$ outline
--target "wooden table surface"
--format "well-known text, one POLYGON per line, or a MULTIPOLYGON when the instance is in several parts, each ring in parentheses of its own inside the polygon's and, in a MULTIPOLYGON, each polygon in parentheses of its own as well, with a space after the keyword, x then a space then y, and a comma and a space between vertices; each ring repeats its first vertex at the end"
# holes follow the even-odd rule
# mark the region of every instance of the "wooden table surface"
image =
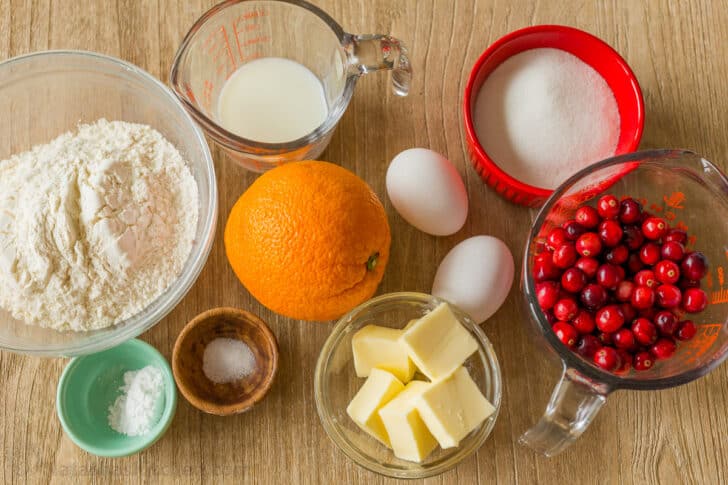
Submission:
MULTIPOLYGON (((465 80, 475 59, 490 43, 507 32, 532 24, 555 23, 570 25, 592 32, 616 48, 634 69, 644 91, 647 118, 642 148, 681 147, 695 150, 728 169, 728 5, 725 0, 604 1, 438 0, 321 0, 316 2, 351 32, 393 33, 408 44, 416 76, 410 97, 401 99, 391 93, 387 75, 372 75, 362 79, 329 147, 322 157, 355 171, 374 187, 387 208, 393 233, 392 257, 379 293, 403 290, 429 291, 438 262, 458 242, 471 235, 488 234, 504 239, 515 255, 520 255, 533 212, 507 203, 482 184, 467 160, 460 107, 465 80), (434 238, 418 231, 400 219, 385 196, 384 177, 388 161, 401 150, 414 146, 431 148, 451 158, 466 181, 471 207, 466 227, 452 237, 434 238)), ((220 219, 214 249, 198 281, 178 308, 142 337, 170 358, 175 337, 188 319, 214 306, 230 305, 252 310, 268 322, 280 340, 281 368, 271 393, 259 407, 242 416, 222 418, 201 414, 180 397, 178 412, 168 432, 156 445, 134 457, 103 460, 81 451, 63 433, 54 409, 57 380, 67 361, 0 353, 0 482, 155 483, 380 483, 388 481, 353 464, 331 444, 318 420, 313 400, 313 372, 318 352, 333 325, 292 321, 269 312, 254 301, 235 278, 223 254, 222 227, 231 205, 255 178, 214 150, 219 187, 220 219)), ((503 406, 493 434, 475 456, 427 483, 686 483, 715 484, 728 482, 728 368, 727 364, 703 379, 675 389, 652 393, 620 392, 612 395, 592 426, 569 451, 547 460, 516 444, 517 437, 541 415, 559 371, 546 366, 527 337, 516 284, 502 309, 483 326, 499 354, 505 383, 503 406)), ((99 51, 133 62, 165 81, 177 46, 193 21, 213 3, 207 0, 0 0, 0 60, 39 50, 67 48, 99 51)), ((4 128, 13 120, 2 118, 4 128)))

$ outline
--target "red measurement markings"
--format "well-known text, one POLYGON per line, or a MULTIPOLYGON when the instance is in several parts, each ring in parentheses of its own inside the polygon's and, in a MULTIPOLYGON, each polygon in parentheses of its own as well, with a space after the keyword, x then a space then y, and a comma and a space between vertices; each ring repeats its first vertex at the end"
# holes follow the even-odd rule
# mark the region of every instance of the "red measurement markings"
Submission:
POLYGON ((698 331, 694 338, 689 341, 682 343, 679 347, 679 358, 686 364, 691 365, 696 364, 699 360, 703 360, 705 355, 710 352, 713 344, 721 332, 723 324, 719 323, 714 323, 710 324, 697 324, 698 331))
POLYGON ((237 66, 229 40, 227 31, 225 27, 221 26, 210 34, 205 40, 203 45, 207 50, 208 54, 212 57, 216 65, 216 72, 217 76, 223 76, 226 78, 235 71, 237 66))
POLYGON ((211 108, 212 99, 213 85, 211 81, 205 79, 203 86, 203 105, 205 109, 209 112, 211 108))
POLYGON ((681 204, 686 200, 685 193, 679 192, 674 192, 669 196, 663 196, 663 200, 667 206, 676 209, 682 209, 685 207, 681 204))
POLYGON ((269 42, 271 37, 262 34, 254 35, 261 29, 261 25, 255 19, 268 16, 268 11, 264 9, 260 9, 245 13, 237 17, 232 24, 233 31, 240 61, 245 62, 262 56, 261 50, 252 49, 252 52, 248 52, 251 46, 269 42), (253 37, 247 37, 245 36, 256 35, 253 37))

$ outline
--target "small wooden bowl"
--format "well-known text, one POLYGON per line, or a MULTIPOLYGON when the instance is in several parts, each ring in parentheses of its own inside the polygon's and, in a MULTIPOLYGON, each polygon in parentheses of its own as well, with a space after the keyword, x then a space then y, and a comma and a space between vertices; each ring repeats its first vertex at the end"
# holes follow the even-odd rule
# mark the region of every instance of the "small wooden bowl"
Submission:
POLYGON ((275 336, 267 325, 258 317, 246 311, 234 308, 214 308, 198 315, 187 324, 178 337, 173 351, 172 366, 175 380, 181 393, 195 407, 207 413, 218 415, 230 415, 245 412, 263 399, 273 383, 278 367, 278 344, 275 336), (206 346, 216 338, 230 338, 240 340, 247 344, 255 357, 256 367, 251 374, 236 381, 228 383, 215 383, 206 377, 203 371, 203 357, 206 346))

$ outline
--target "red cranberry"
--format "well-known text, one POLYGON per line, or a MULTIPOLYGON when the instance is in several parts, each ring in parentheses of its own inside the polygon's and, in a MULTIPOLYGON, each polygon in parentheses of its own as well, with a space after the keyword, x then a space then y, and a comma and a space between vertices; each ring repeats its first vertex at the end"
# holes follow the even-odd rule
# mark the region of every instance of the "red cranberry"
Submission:
POLYGON ((695 335, 697 331, 697 328, 693 321, 689 320, 684 321, 680 322, 677 330, 674 335, 680 340, 685 341, 692 339, 695 335))
POLYGON ((576 351, 582 356, 591 359, 594 355, 602 346, 599 340, 595 336, 591 335, 582 335, 577 344, 576 351))
POLYGON ((665 242, 677 242, 683 245, 687 244, 688 237, 687 233, 683 230, 674 228, 669 230, 665 237, 665 242))
POLYGON ((624 280, 619 282, 617 286, 614 294, 616 299, 621 302, 625 302, 630 301, 635 286, 633 282, 628 280, 624 280))
POLYGON ((653 265, 657 263, 660 259, 661 254, 661 250, 659 245, 653 242, 648 242, 640 248, 639 256, 642 262, 647 265, 653 265))
POLYGON ((606 303, 608 296, 606 290, 600 285, 593 283, 585 286, 580 295, 580 299, 583 305, 588 309, 594 311, 601 307, 606 303))
POLYGON ((579 269, 589 278, 593 278, 596 274, 598 268, 600 264, 598 260, 594 258, 588 257, 580 257, 576 262, 574 266, 579 269))
POLYGON ((570 298, 564 298, 557 301, 554 306, 553 309, 554 314, 558 320, 568 321, 574 318, 577 314, 579 309, 578 308, 576 301, 570 298))
POLYGON ((560 322, 555 323, 552 328, 556 335, 559 340, 565 345, 570 348, 572 348, 577 344, 578 335, 576 329, 571 325, 562 321, 558 321, 560 322))
POLYGON ((624 238, 624 242, 627 247, 632 251, 636 250, 642 246, 644 242, 644 236, 639 226, 625 226, 623 229, 624 238))
POLYGON ((613 334, 611 333, 601 332, 597 332, 597 337, 602 345, 606 346, 610 346, 613 345, 613 334))
POLYGON ((706 293, 700 288, 687 288, 682 299, 682 306, 685 311, 689 313, 698 313, 704 310, 707 306, 708 302, 706 293))
POLYGON ((658 360, 661 359, 666 359, 672 356, 676 349, 676 345, 671 339, 667 338, 660 338, 651 346, 649 350, 653 357, 658 360))
POLYGON ((698 251, 693 251, 686 255, 681 264, 682 273, 688 280, 699 280, 703 278, 707 271, 708 265, 707 259, 704 254, 698 251))
POLYGON ((575 241, 582 233, 586 232, 586 228, 585 228, 579 224, 574 220, 568 220, 562 224, 562 228, 565 230, 566 238, 571 241, 575 241))
POLYGON ((633 307, 639 310, 644 310, 649 308, 653 306, 655 301, 655 293, 650 287, 646 286, 637 286, 633 290, 630 301, 633 307))
POLYGON ((593 359, 595 364, 601 368, 608 371, 613 371, 619 367, 619 357, 616 350, 610 347, 603 347, 595 352, 593 359))
POLYGON ((613 372, 618 374, 622 374, 628 372, 632 365, 633 359, 632 354, 627 350, 618 348, 617 352, 619 359, 619 366, 613 372))
POLYGON ((623 314, 624 314, 625 322, 631 322, 638 316, 637 311, 630 303, 621 303, 619 306, 623 314))
POLYGON ((629 350, 636 347, 636 343, 635 338, 633 333, 630 329, 626 328, 622 328, 614 333, 613 338, 614 345, 618 348, 629 350))
POLYGON ((593 316, 589 312, 585 310, 580 310, 577 315, 573 318, 571 322, 575 329, 581 334, 588 334, 593 332, 595 328, 595 324, 593 316))
POLYGON ((657 313, 654 318, 653 321, 660 335, 665 336, 672 336, 678 328, 678 319, 673 313, 669 311, 664 310, 657 313))
POLYGON ((657 330, 654 324, 649 320, 645 318, 636 318, 632 324, 631 329, 637 342, 643 345, 650 345, 655 342, 657 335, 657 330))
POLYGON ((664 259, 676 262, 680 262, 684 256, 684 246, 680 243, 676 241, 667 241, 662 245, 661 252, 661 257, 664 259))
POLYGON ((638 272, 643 268, 644 268, 644 264, 639 257, 638 253, 633 253, 629 255, 627 262, 627 268, 630 272, 634 274, 638 272))
POLYGON ((587 276, 579 269, 575 267, 571 267, 562 274, 561 285, 565 291, 572 293, 579 293, 588 281, 587 276))
POLYGON ((559 287, 558 283, 551 281, 548 281, 541 283, 536 284, 536 298, 541 309, 543 310, 547 310, 553 307, 559 298, 559 287))
POLYGON ((624 314, 618 305, 607 305, 598 310, 595 315, 595 320, 597 328, 603 332, 612 333, 621 328, 624 323, 624 314))
POLYGON ((556 249, 562 245, 567 242, 566 231, 561 227, 554 227, 549 233, 546 240, 546 247, 552 251, 556 249))
POLYGON ((549 280, 553 280, 559 278, 561 273, 558 267, 556 267, 550 259, 546 262, 534 262, 533 277, 536 282, 543 282, 549 280))
POLYGON ((611 249, 605 254, 605 258, 607 262, 617 265, 621 265, 625 263, 628 259, 630 254, 628 249, 625 245, 621 244, 611 249))
POLYGON ((642 215, 642 207, 640 203, 631 198, 628 198, 621 201, 620 205, 619 220, 624 224, 632 224, 640 222, 642 215))
POLYGON ((564 244, 555 250, 552 255, 552 261, 558 268, 565 269, 569 267, 573 266, 576 261, 577 257, 577 253, 574 245, 569 243, 570 244, 564 244))
POLYGON ((602 250, 602 243, 598 235, 592 232, 588 232, 581 235, 577 240, 575 244, 576 251, 582 256, 587 257, 596 257, 602 250))
POLYGON ((634 278, 635 284, 639 286, 645 286, 651 288, 655 288, 658 284, 655 274, 652 270, 642 270, 637 272, 634 278))
POLYGON ((598 269, 596 275, 596 279, 599 284, 604 287, 608 289, 614 289, 621 280, 619 271, 617 270, 617 266, 607 263, 601 265, 598 269))
POLYGON ((633 361, 633 365, 636 371, 641 371, 648 370, 654 365, 654 361, 650 353, 646 351, 640 351, 635 354, 633 361))
POLYGON ((650 217, 645 220, 642 224, 642 231, 645 237, 652 240, 657 240, 665 236, 668 230, 668 226, 663 218, 655 217, 650 217))
POLYGON ((680 305, 682 298, 682 294, 679 288, 670 284, 662 284, 657 287, 656 292, 656 300, 658 305, 664 308, 674 308, 680 305))
POLYGON ((597 209, 598 213, 602 218, 607 219, 615 219, 619 216, 620 210, 620 205, 618 199, 613 195, 609 194, 603 196, 598 200, 597 205, 597 209))
POLYGON ((584 227, 590 229, 596 227, 599 223, 601 219, 597 210, 590 206, 583 206, 576 210, 575 217, 576 222, 577 222, 584 227))
POLYGON ((657 280, 663 283, 670 284, 674 284, 678 282, 680 278, 680 270, 678 266, 675 262, 667 260, 661 260, 655 266, 654 271, 657 280))
POLYGON ((598 231, 600 237, 605 246, 609 247, 613 247, 619 244, 623 235, 622 227, 616 221, 610 220, 605 220, 599 224, 598 231))

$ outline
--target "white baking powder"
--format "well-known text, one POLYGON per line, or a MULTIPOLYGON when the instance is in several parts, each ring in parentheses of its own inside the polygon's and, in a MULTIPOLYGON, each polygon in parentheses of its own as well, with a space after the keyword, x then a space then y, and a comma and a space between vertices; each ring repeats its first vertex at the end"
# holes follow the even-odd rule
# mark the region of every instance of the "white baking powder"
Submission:
POLYGON ((191 250, 198 217, 198 188, 189 168, 178 151, 160 133, 148 126, 117 121, 100 120, 92 124, 79 125, 77 133, 66 133, 50 142, 0 162, 0 305, 24 322, 62 330, 82 331, 107 327, 138 313, 162 293, 179 274, 191 250))
POLYGON ((475 130, 479 141, 492 160, 502 169, 520 181, 539 187, 553 189, 580 169, 614 154, 620 133, 620 119, 615 97, 604 79, 591 67, 570 53, 554 48, 540 48, 522 52, 506 60, 487 77, 477 96, 473 112, 475 130))
POLYGON ((108 421, 111 428, 120 433, 130 436, 138 436, 147 434, 159 419, 163 407, 161 399, 164 388, 164 383, 162 371, 154 366, 150 365, 136 371, 128 371, 123 375, 124 385, 119 389, 121 393, 109 408, 108 421))
POLYGON ((216 338, 206 345, 203 356, 203 371, 207 378, 216 383, 223 383, 232 382, 251 374, 255 369, 255 356, 247 344, 240 340, 228 338, 216 338))

